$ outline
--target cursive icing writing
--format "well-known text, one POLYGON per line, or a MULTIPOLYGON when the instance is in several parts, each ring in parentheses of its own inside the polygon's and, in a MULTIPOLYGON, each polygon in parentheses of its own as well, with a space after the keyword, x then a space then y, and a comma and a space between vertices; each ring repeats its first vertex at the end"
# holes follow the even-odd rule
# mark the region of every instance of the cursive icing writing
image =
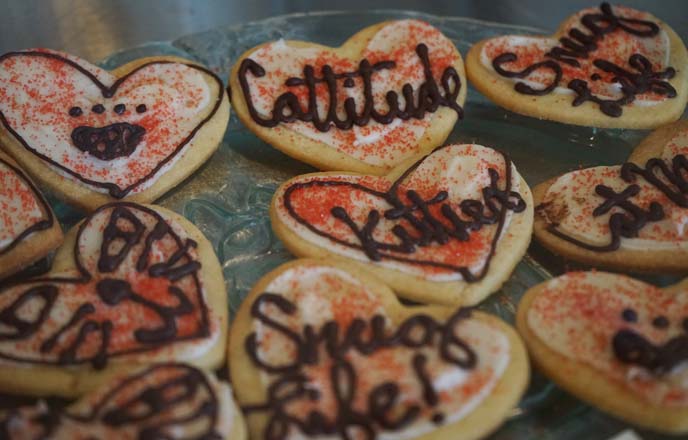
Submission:
MULTIPOLYGON (((423 407, 435 408, 440 401, 426 370, 427 357, 419 352, 412 357, 412 367, 421 388, 422 400, 399 408, 400 386, 391 380, 373 386, 367 398, 367 411, 353 408, 359 386, 358 374, 347 355, 353 351, 368 356, 380 350, 399 347, 415 350, 436 347, 442 360, 462 370, 474 370, 478 361, 477 354, 466 341, 457 335, 456 328, 460 321, 470 316, 470 309, 460 309, 443 323, 426 314, 417 314, 405 319, 395 331, 391 332, 386 328, 387 320, 383 315, 373 315, 369 321, 357 317, 344 329, 335 321, 328 321, 318 329, 307 323, 299 334, 280 322, 279 316, 269 316, 262 310, 265 305, 274 306, 282 316, 291 316, 297 312, 297 305, 278 294, 266 292, 260 295, 251 306, 251 315, 262 324, 279 333, 288 345, 285 349, 294 353, 293 361, 279 364, 272 363, 260 356, 260 342, 256 332, 249 334, 245 341, 245 350, 256 366, 268 373, 279 377, 269 385, 266 403, 242 407, 247 412, 269 412, 269 420, 265 429, 264 438, 270 440, 285 439, 293 427, 310 436, 323 435, 335 435, 347 440, 352 430, 362 433, 366 439, 373 439, 378 430, 400 430, 420 418, 423 407), (335 414, 331 417, 316 409, 301 417, 288 410, 291 403, 302 401, 318 402, 322 394, 308 385, 309 379, 303 371, 303 367, 320 363, 323 352, 333 361, 329 371, 329 379, 336 404, 335 414)), ((436 410, 431 420, 437 424, 442 423, 444 415, 436 410)))
POLYGON ((428 156, 415 163, 385 192, 375 190, 360 184, 342 181, 316 180, 294 184, 287 188, 283 196, 286 209, 294 219, 315 233, 342 245, 362 250, 371 261, 380 261, 384 258, 458 271, 466 282, 475 282, 482 278, 486 272, 503 227, 507 211, 522 212, 526 209, 526 204, 520 194, 511 190, 511 160, 503 154, 506 172, 505 190, 499 187, 499 172, 492 168, 488 169, 490 184, 481 191, 484 200, 467 199, 460 202, 456 208, 448 202, 448 192, 443 190, 430 199, 424 199, 413 188, 406 191, 406 201, 399 196, 399 186, 428 156), (333 186, 350 187, 384 200, 391 207, 382 213, 376 209, 371 209, 363 225, 356 224, 344 207, 338 206, 332 208, 330 214, 333 218, 346 224, 353 233, 359 244, 353 244, 316 228, 296 213, 291 200, 296 191, 315 186, 333 186), (414 259, 404 256, 414 254, 418 247, 447 244, 450 240, 467 241, 471 240, 471 233, 491 224, 497 224, 498 229, 491 245, 490 255, 481 273, 476 275, 466 267, 437 262, 414 259), (373 234, 383 218, 398 223, 390 230, 398 241, 393 243, 377 240, 373 234), (440 217, 431 211, 432 205, 440 205, 440 217))
POLYGON ((600 70, 615 74, 613 81, 619 84, 622 97, 615 99, 605 99, 595 95, 591 92, 586 81, 579 79, 572 79, 567 86, 577 94, 572 106, 578 106, 587 101, 596 102, 602 112, 613 117, 618 117, 622 115, 622 105, 633 102, 638 94, 651 92, 673 98, 678 94, 672 85, 664 80, 674 78, 676 69, 669 67, 663 71, 655 71, 650 61, 640 54, 632 54, 629 59, 629 64, 636 72, 630 71, 604 60, 596 60, 592 63, 600 70))
POLYGON ((91 363, 96 370, 106 367, 110 357, 153 350, 183 340, 205 338, 210 334, 207 311, 198 274, 201 264, 188 251, 197 244, 191 239, 183 240, 157 212, 143 206, 124 202, 105 205, 97 210, 92 216, 108 210, 108 218, 101 231, 102 239, 97 258, 81 254, 80 238, 86 229, 92 227, 90 218, 83 222, 79 229, 74 249, 74 257, 80 276, 75 278, 50 277, 23 282, 0 291, 0 323, 4 329, 0 334, 0 358, 18 362, 66 365, 91 363), (37 356, 18 355, 2 347, 8 340, 37 345, 37 356), (129 326, 117 316, 125 306, 147 317, 146 322, 132 322, 129 326), (23 312, 23 306, 33 302, 38 311, 34 317, 27 318, 23 312), (182 330, 179 326, 182 321, 189 322, 196 321, 194 328, 182 330), (126 259, 132 260, 135 266, 128 270, 121 270, 126 259), (78 290, 80 295, 67 303, 58 300, 74 294, 78 290), (149 279, 136 287, 129 280, 133 279, 149 279), (94 267, 88 269, 82 265, 82 261, 93 261, 94 267), (163 239, 166 244, 160 250, 153 247, 163 239), (165 287, 156 290, 152 288, 156 283, 165 287), (152 224, 146 224, 141 218, 150 218, 152 224), (70 309, 63 310, 66 303, 70 309))
POLYGON ((27 438, 27 433, 20 428, 30 426, 41 434, 32 438, 105 438, 86 435, 93 431, 106 433, 108 438, 116 436, 143 439, 171 439, 191 438, 208 440, 221 438, 220 428, 221 404, 212 384, 205 373, 190 365, 170 363, 153 365, 138 373, 127 376, 107 387, 107 392, 102 393, 98 400, 91 398, 89 407, 76 412, 48 407, 44 404, 12 410, 0 417, 0 438, 9 439, 27 438), (193 429, 193 438, 183 435, 193 429))
MULTIPOLYGON (((660 221, 665 218, 663 206, 658 201, 652 201, 645 210, 630 199, 639 195, 641 190, 640 186, 634 183, 639 176, 661 192, 673 203, 682 208, 688 208, 688 159, 683 153, 675 156, 668 162, 659 158, 652 158, 647 161, 644 167, 631 162, 624 163, 620 169, 620 178, 629 184, 624 190, 617 192, 605 185, 600 184, 595 187, 595 193, 605 200, 592 211, 594 218, 608 213, 614 208, 618 208, 610 216, 608 221, 610 240, 608 244, 596 246, 581 241, 557 229, 557 224, 553 223, 548 226, 548 231, 558 237, 585 249, 600 252, 607 252, 619 249, 622 238, 634 238, 648 223, 660 221)), ((536 210, 547 212, 547 203, 538 206, 536 210)))
POLYGON ((388 109, 382 113, 375 106, 373 91, 374 74, 379 71, 396 67, 394 61, 384 61, 372 64, 366 59, 360 60, 358 71, 337 73, 330 65, 324 65, 318 78, 314 67, 310 65, 303 66, 303 78, 288 78, 284 84, 290 88, 306 88, 307 107, 303 108, 296 94, 291 91, 284 92, 274 101, 271 118, 263 118, 255 107, 248 79, 248 73, 255 77, 265 77, 266 70, 254 60, 247 58, 242 61, 238 73, 238 78, 250 116, 258 124, 265 127, 273 127, 281 123, 290 123, 298 120, 312 124, 318 131, 327 132, 333 127, 346 131, 354 126, 366 126, 372 120, 382 124, 389 124, 396 120, 423 119, 426 113, 433 113, 441 106, 453 109, 459 117, 463 118, 463 108, 456 102, 461 88, 461 80, 457 71, 451 65, 444 69, 439 85, 433 76, 428 47, 421 43, 416 48, 416 52, 422 64, 425 80, 416 90, 408 83, 404 84, 401 91, 405 102, 403 109, 399 101, 399 94, 394 91, 388 91, 385 96, 388 109), (354 87, 356 77, 362 82, 363 109, 358 113, 356 99, 350 96, 343 101, 343 118, 339 115, 338 93, 339 81, 346 88, 354 87), (318 83, 325 83, 327 90, 328 109, 326 115, 322 118, 318 109, 316 88, 318 83))
MULTIPOLYGON (((655 23, 650 21, 623 17, 616 15, 608 3, 602 3, 599 13, 589 13, 582 16, 580 22, 588 33, 573 27, 566 36, 559 39, 560 44, 544 54, 549 59, 533 63, 520 71, 510 71, 503 66, 515 61, 519 58, 514 52, 505 52, 495 57, 492 62, 492 66, 499 75, 509 78, 525 78, 537 70, 549 70, 553 76, 543 88, 535 88, 523 82, 517 82, 513 88, 519 93, 539 96, 549 94, 559 86, 563 76, 562 63, 574 68, 581 68, 580 59, 588 59, 593 52, 598 49, 598 43, 611 33, 618 30, 639 38, 645 38, 657 36, 661 28, 655 23)), ((665 70, 655 71, 650 61, 641 54, 635 53, 629 57, 628 64, 635 72, 627 70, 607 60, 595 59, 591 64, 600 71, 614 74, 611 82, 619 84, 622 96, 615 99, 606 99, 592 93, 586 80, 578 78, 569 81, 567 87, 577 95, 572 102, 572 106, 578 106, 587 101, 597 104, 603 113, 612 117, 619 117, 623 114, 622 106, 632 103, 637 95, 649 92, 674 98, 677 94, 673 86, 665 80, 673 78, 676 72, 674 68, 668 66, 665 70)), ((597 80, 601 79, 599 73, 594 73, 590 79, 597 80)))

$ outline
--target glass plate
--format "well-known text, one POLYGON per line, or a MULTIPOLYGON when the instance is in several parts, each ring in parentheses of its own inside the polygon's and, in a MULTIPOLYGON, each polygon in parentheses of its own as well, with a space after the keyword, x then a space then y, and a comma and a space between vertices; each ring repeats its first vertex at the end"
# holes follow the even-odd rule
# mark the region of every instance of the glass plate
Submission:
MULTIPOLYGON (((223 268, 231 311, 235 312, 252 285, 267 272, 292 258, 272 232, 267 209, 273 193, 281 182, 295 175, 315 171, 311 167, 288 157, 261 141, 232 116, 225 137, 218 151, 198 172, 163 197, 158 203, 181 213, 198 226, 214 245, 223 268)), ((216 29, 180 38, 171 42, 152 43, 115 54, 102 62, 102 66, 109 69, 143 56, 170 54, 193 59, 209 67, 226 81, 230 68, 241 53, 260 43, 281 38, 311 41, 333 46, 340 45, 351 35, 366 26, 385 20, 403 18, 420 18, 433 24, 452 40, 463 55, 477 40, 509 33, 544 34, 543 30, 480 21, 457 17, 438 17, 414 12, 386 10, 356 13, 327 12, 283 16, 237 26, 216 29)), ((606 130, 573 126, 520 116, 497 107, 469 86, 464 120, 457 124, 447 142, 476 143, 507 151, 530 186, 578 167, 622 163, 647 132, 626 130, 606 130)), ((507 422, 490 439, 605 439, 627 428, 625 424, 603 414, 559 389, 537 372, 533 372, 532 383, 526 395, 507 422)), ((573 267, 534 243, 505 286, 479 307, 512 323, 516 306, 526 288, 573 267)), ((57 214, 66 228, 81 219, 81 214, 52 198, 57 214)), ((654 277, 650 280, 663 285, 674 280, 654 277)), ((644 439, 664 437, 640 431, 644 439)))

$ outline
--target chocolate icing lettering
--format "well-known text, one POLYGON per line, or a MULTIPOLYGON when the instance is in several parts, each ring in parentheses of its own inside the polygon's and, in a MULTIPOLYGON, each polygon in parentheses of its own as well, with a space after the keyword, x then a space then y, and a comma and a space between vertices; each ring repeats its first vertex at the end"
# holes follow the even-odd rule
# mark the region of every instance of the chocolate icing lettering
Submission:
POLYGON ((337 73, 328 65, 323 66, 320 73, 322 77, 317 77, 314 66, 304 65, 303 78, 288 78, 285 83, 288 88, 303 87, 307 88, 308 104, 307 109, 303 109, 296 94, 290 91, 284 93, 275 100, 271 118, 263 118, 256 109, 252 100, 251 89, 247 78, 249 73, 255 77, 265 77, 266 69, 250 58, 243 59, 238 72, 238 77, 250 116, 258 124, 265 127, 274 127, 280 123, 289 123, 297 120, 310 123, 319 131, 326 132, 333 126, 342 130, 348 130, 355 126, 366 126, 373 120, 382 124, 389 124, 396 120, 423 119, 426 113, 434 113, 440 106, 452 108, 461 119, 463 115, 463 109, 456 101, 462 85, 458 72, 451 65, 445 69, 440 79, 439 86, 433 75, 428 47, 421 43, 416 48, 416 53, 421 61, 425 79, 416 92, 409 83, 401 87, 406 106, 402 109, 399 102, 399 94, 393 90, 386 93, 386 100, 389 110, 385 113, 380 113, 374 106, 373 90, 374 74, 378 71, 395 68, 394 61, 382 61, 373 65, 366 59, 360 60, 358 71, 337 73), (364 105, 360 115, 356 110, 356 100, 351 97, 345 99, 343 106, 346 117, 341 120, 338 114, 337 89, 339 80, 343 80, 344 87, 350 88, 355 85, 354 79, 359 79, 363 85, 363 95, 364 105), (328 110, 326 116, 321 120, 317 105, 316 87, 317 83, 326 83, 328 92, 328 110))
MULTIPOLYGON (((553 48, 544 55, 550 59, 533 63, 521 71, 510 71, 504 68, 504 64, 516 61, 518 57, 514 52, 505 52, 495 57, 492 62, 493 69, 500 75, 509 78, 525 78, 535 71, 545 69, 550 70, 554 75, 543 88, 536 89, 523 82, 517 82, 514 87, 517 92, 529 95, 547 95, 559 86, 563 76, 561 62, 577 69, 581 67, 579 59, 588 59, 598 48, 598 43, 604 39, 606 35, 619 30, 638 38, 645 38, 657 36, 660 30, 658 24, 644 20, 622 17, 615 14, 608 3, 602 3, 599 13, 591 13, 583 15, 580 22, 589 34, 573 27, 566 36, 559 39, 560 45, 553 48)), ((673 78, 676 72, 674 68, 668 67, 662 71, 655 71, 650 61, 641 54, 636 53, 629 56, 628 65, 638 73, 632 72, 607 60, 595 59, 592 64, 601 71, 614 74, 611 82, 619 84, 622 97, 615 99, 606 99, 592 94, 587 81, 579 78, 570 80, 566 86, 577 95, 571 105, 578 106, 587 101, 597 104, 603 113, 612 117, 620 117, 623 112, 622 106, 632 103, 637 95, 650 92, 672 98, 676 96, 676 90, 667 80, 673 78)), ((598 73, 593 73, 590 78, 595 81, 602 79, 598 73)))
MULTIPOLYGON (((430 407, 437 406, 439 399, 426 370, 427 357, 419 353, 412 358, 412 365, 422 390, 423 401, 407 405, 400 410, 398 400, 400 392, 398 384, 390 381, 374 386, 367 397, 368 407, 366 412, 352 408, 358 389, 358 375, 346 354, 354 350, 366 356, 385 348, 404 347, 414 350, 424 347, 436 347, 442 360, 464 370, 474 369, 477 364, 477 354, 455 331, 461 320, 470 318, 470 309, 460 309, 443 324, 428 315, 420 314, 409 317, 393 333, 385 329, 385 316, 375 315, 367 322, 359 317, 343 330, 336 321, 327 321, 318 332, 309 325, 305 325, 301 333, 295 332, 279 322, 277 317, 267 316, 262 310, 263 306, 269 304, 277 307, 282 315, 288 316, 296 313, 297 305, 278 294, 262 293, 252 305, 251 312, 253 317, 288 340, 295 354, 293 362, 283 365, 273 365, 260 358, 258 335, 252 332, 245 341, 245 350, 258 368, 279 377, 269 385, 267 403, 243 407, 245 412, 268 412, 270 417, 263 437, 270 440, 285 439, 293 427, 308 436, 334 435, 347 440, 352 431, 363 434, 365 439, 374 439, 378 430, 400 430, 420 418, 422 403, 430 407), (321 394, 308 386, 309 378, 301 371, 306 365, 317 365, 320 361, 318 354, 322 346, 334 362, 330 368, 330 383, 336 403, 336 413, 332 418, 315 409, 301 418, 288 410, 289 403, 301 400, 318 401, 321 394), (370 333, 368 340, 363 340, 362 333, 370 333)), ((432 417, 433 423, 442 423, 444 414, 436 413, 432 417)))
POLYGON ((69 365, 91 362, 95 368, 104 368, 109 357, 144 351, 181 341, 206 337, 209 333, 208 315, 198 274, 201 264, 192 257, 188 250, 196 244, 191 240, 182 240, 158 213, 143 206, 126 203, 118 203, 101 207, 80 226, 74 250, 74 256, 80 276, 73 278, 47 278, 23 282, 0 291, 0 323, 9 330, 0 333, 0 358, 20 363, 64 364, 69 365), (79 239, 85 232, 93 218, 104 211, 109 215, 102 231, 102 243, 93 268, 85 268, 81 262, 90 260, 81 255, 79 239), (31 338, 35 339, 43 356, 19 355, 2 346, 5 341, 25 341, 31 338), (119 319, 124 303, 130 312, 134 310, 148 317, 144 322, 136 322, 129 326, 119 319), (19 311, 29 303, 36 303, 37 311, 33 319, 22 318, 19 311), (59 302, 64 295, 77 295, 81 304, 59 302), (162 246, 155 251, 156 262, 151 263, 151 252, 158 241, 162 246), (121 267, 126 260, 133 265, 131 273, 121 267), (149 280, 135 285, 130 280, 142 277, 149 280), (60 312, 61 307, 73 308, 71 315, 60 312), (178 325, 183 318, 186 328, 182 331, 178 325), (43 328, 52 325, 58 326, 55 330, 43 328), (8 300, 3 300, 3 295, 10 295, 8 300))
POLYGON ((503 154, 506 173, 505 178, 506 182, 504 190, 499 188, 500 174, 493 168, 489 168, 490 185, 482 189, 483 201, 469 199, 461 201, 459 208, 461 215, 447 202, 448 192, 440 191, 432 199, 424 200, 415 190, 407 190, 406 195, 409 203, 405 203, 399 195, 399 187, 403 182, 428 156, 422 159, 408 169, 400 178, 396 180, 387 192, 378 191, 360 184, 342 181, 314 180, 302 183, 296 183, 286 189, 283 198, 285 207, 291 217, 315 233, 341 245, 362 250, 371 261, 390 259, 424 265, 438 267, 460 272, 464 279, 469 282, 479 281, 486 273, 504 224, 507 209, 517 213, 525 211, 526 205, 520 194, 511 190, 511 161, 503 154), (343 187, 354 188, 386 201, 392 207, 381 214, 375 208, 371 210, 364 225, 358 226, 343 207, 334 207, 331 211, 332 217, 346 224, 354 234, 359 244, 350 243, 320 230, 298 215, 292 204, 291 198, 295 192, 316 186, 343 187), (498 230, 492 243, 489 257, 481 273, 473 274, 468 268, 430 261, 416 260, 394 254, 413 254, 418 246, 425 247, 434 243, 442 245, 452 240, 469 241, 471 232, 491 224, 498 224, 498 230), (382 214, 388 220, 400 221, 391 231, 400 240, 396 243, 380 242, 373 237, 373 233, 381 218, 382 214), (441 204, 441 213, 445 221, 442 221, 427 209, 434 204, 441 204), (402 220, 410 226, 401 225, 402 220))

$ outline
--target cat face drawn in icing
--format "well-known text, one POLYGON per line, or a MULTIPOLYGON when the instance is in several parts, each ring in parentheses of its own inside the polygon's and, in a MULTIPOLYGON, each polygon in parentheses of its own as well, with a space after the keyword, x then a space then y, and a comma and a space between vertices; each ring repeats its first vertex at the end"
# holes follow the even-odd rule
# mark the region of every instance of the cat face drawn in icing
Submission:
POLYGON ((175 161, 201 128, 215 115, 221 105, 224 89, 217 75, 199 66, 168 60, 155 60, 139 65, 119 78, 108 72, 70 55, 44 50, 23 51, 0 55, 0 123, 16 141, 60 174, 99 192, 104 192, 117 199, 142 191, 175 161))
MULTIPOLYGON (((564 357, 591 367, 602 381, 618 384, 642 401, 667 408, 686 408, 688 404, 688 390, 686 386, 688 353, 688 300, 685 283, 661 289, 626 276, 601 272, 572 272, 549 281, 529 292, 523 301, 528 305, 525 313, 518 313, 525 318, 518 327, 528 326, 528 330, 551 350, 564 357)), ((547 357, 543 362, 551 362, 554 358, 547 357)))
MULTIPOLYGON (((635 330, 630 328, 622 329, 615 333, 612 342, 614 353, 617 359, 623 363, 642 367, 658 376, 662 376, 688 360, 688 315, 679 322, 684 333, 672 337, 661 343, 654 343, 635 330)), ((652 318, 652 326, 657 329, 667 329, 674 324, 663 314, 652 318)), ((638 313, 632 308, 625 308, 622 313, 623 320, 629 323, 634 323, 638 321, 638 313)))

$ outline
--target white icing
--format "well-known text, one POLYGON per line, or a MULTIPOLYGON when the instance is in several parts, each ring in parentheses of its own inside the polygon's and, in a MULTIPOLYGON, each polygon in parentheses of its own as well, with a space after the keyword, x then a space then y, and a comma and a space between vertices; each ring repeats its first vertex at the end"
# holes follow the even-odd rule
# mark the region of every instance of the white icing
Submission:
POLYGON ((541 292, 533 301, 527 313, 528 326, 542 343, 561 355, 589 365, 613 380, 624 384, 631 390, 653 404, 668 407, 688 407, 688 362, 683 362, 665 374, 657 375, 640 366, 621 362, 614 353, 612 341, 617 332, 623 329, 631 329, 655 346, 662 346, 672 339, 685 334, 681 322, 688 314, 688 291, 684 289, 671 292, 667 292, 626 276, 596 272, 568 273, 541 286, 541 292), (652 321, 659 316, 665 316, 670 322, 669 327, 660 329, 653 326, 652 321), (625 321, 621 313, 626 309, 632 309, 637 315, 636 321, 631 323, 625 321))
MULTIPOLYGON (((134 184, 148 174, 175 150, 210 112, 215 103, 213 93, 203 72, 178 63, 154 64, 142 68, 128 77, 111 99, 104 98, 99 88, 87 77, 70 66, 44 57, 17 56, 0 63, 0 110, 6 117, 11 128, 39 153, 88 179, 101 183, 115 183, 121 190, 134 184), (107 161, 99 159, 75 147, 71 138, 72 130, 78 126, 104 127, 115 122, 125 122, 144 127, 146 132, 133 153, 128 156, 107 161), (72 118, 68 113, 73 106, 81 107, 84 115, 72 118), (117 104, 124 104, 127 111, 122 115, 117 115, 112 108, 117 104), (99 115, 90 111, 95 104, 104 104, 105 112, 99 115), (139 114, 135 109, 140 104, 146 105, 147 111, 139 114)), ((193 145, 192 141, 151 178, 133 188, 130 194, 138 193, 151 186, 193 145)), ((90 71, 107 87, 117 80, 112 74, 75 57, 55 52, 72 60, 90 71)), ((85 183, 58 167, 50 165, 60 175, 98 192, 107 193, 106 189, 85 183)))
POLYGON ((37 196, 25 180, 0 160, 0 253, 13 243, 18 236, 45 217, 39 201, 36 198, 37 196))
MULTIPOLYGON (((432 187, 438 188, 429 197, 434 196, 440 189, 448 191, 448 199, 455 212, 459 212, 458 204, 465 199, 483 200, 481 190, 490 185, 488 167, 494 167, 499 170, 500 178, 499 184, 502 189, 505 183, 504 160, 501 154, 489 148, 477 145, 451 145, 432 153, 405 181, 404 188, 413 189, 432 187)), ((378 265, 421 277, 428 280, 441 282, 463 280, 462 275, 456 271, 445 271, 429 270, 420 266, 384 258, 377 262, 372 262, 362 250, 343 245, 315 233, 294 219, 283 205, 283 193, 278 193, 275 199, 280 201, 277 212, 279 219, 302 239, 336 253, 356 260, 378 265)), ((374 206, 381 213, 391 208, 386 201, 366 195, 355 200, 356 212, 363 212, 365 216, 374 206)), ((476 257, 468 267, 475 274, 479 273, 486 262, 491 250, 486 243, 479 251, 480 257, 476 257)), ((438 245, 434 244, 428 247, 417 247, 416 252, 412 254, 395 254, 409 259, 431 259, 438 245)), ((381 218, 373 237, 381 241, 390 234, 391 228, 399 223, 381 218)), ((519 176, 512 163, 511 191, 519 192, 519 176)), ((327 179, 332 179, 354 182, 361 181, 360 177, 348 175, 328 175, 327 179)), ((506 233, 514 215, 513 211, 507 209, 501 234, 506 233)), ((494 234, 497 225, 484 225, 479 233, 494 234)), ((342 223, 325 213, 329 219, 329 228, 342 227, 342 223)), ((348 242, 359 244, 360 241, 346 228, 348 242)), ((456 254, 455 261, 445 261, 450 264, 461 259, 462 255, 456 254)), ((395 237, 387 240, 398 244, 399 239, 395 237)), ((312 177, 306 177, 302 180, 312 180, 312 177)))
MULTIPOLYGON (((490 53, 495 47, 499 48, 499 53, 514 52, 518 54, 519 50, 534 49, 543 54, 532 62, 538 62, 554 58, 544 57, 544 54, 553 48, 561 45, 558 39, 541 37, 532 37, 512 35, 490 39, 482 48, 480 55, 481 65, 498 75, 494 69, 492 63, 495 55, 490 53)), ((661 70, 665 69, 669 64, 671 50, 669 37, 661 27, 658 35, 653 38, 640 38, 624 33, 629 39, 628 43, 620 42, 616 43, 614 55, 628 54, 625 58, 615 63, 633 71, 628 65, 628 57, 633 53, 642 53, 651 63, 661 65, 661 70)), ((538 69, 530 74, 527 78, 509 78, 500 76, 500 78, 516 83, 521 82, 535 89, 540 89, 554 78, 554 74, 548 69, 538 69)), ((593 72, 591 63, 595 58, 593 51, 588 59, 577 59, 582 67, 578 69, 560 63, 564 69, 564 76, 552 93, 559 94, 574 94, 566 85, 570 79, 566 71, 593 72)), ((592 82, 582 72, 578 77, 589 82, 589 86, 600 89, 593 92, 604 99, 616 99, 622 97, 621 86, 618 82, 603 85, 598 82, 592 82)), ((590 13, 599 13, 599 8, 590 8, 581 11, 570 17, 563 26, 565 30, 561 35, 566 35, 570 29, 575 27, 587 34, 590 32, 579 22, 583 15, 590 13)), ((646 107, 658 105, 663 99, 644 98, 638 95, 631 105, 646 107)), ((629 8, 614 6, 614 12, 622 16, 639 16, 645 18, 647 14, 629 8)), ((614 37, 607 35, 597 44, 601 47, 614 37)), ((503 66, 508 70, 521 70, 510 68, 508 63, 503 66)))
MULTIPOLYGON (((599 246, 608 244, 611 236, 609 230, 609 219, 612 214, 625 211, 616 207, 606 214, 595 217, 591 211, 605 200, 594 192, 597 184, 603 184, 619 192, 628 187, 629 183, 620 178, 620 166, 601 166, 571 172, 560 176, 548 189, 543 201, 551 205, 544 212, 560 212, 564 209, 567 214, 562 217, 552 218, 548 220, 557 224, 557 230, 588 244, 599 246)), ((639 176, 634 183, 641 187, 639 194, 628 199, 646 209, 650 201, 658 201, 663 207, 665 217, 657 222, 649 222, 640 230, 637 238, 621 238, 620 249, 631 250, 688 250, 688 209, 682 208, 671 201, 661 192, 639 176)), ((669 163, 675 155, 688 153, 688 130, 677 133, 667 144, 659 157, 669 163)))
MULTIPOLYGON (((123 301, 115 305, 107 305, 97 293, 96 284, 103 278, 125 280, 131 284, 133 292, 161 305, 173 306, 179 302, 172 295, 165 293, 169 282, 163 277, 150 277, 147 271, 139 272, 136 265, 145 245, 145 240, 156 225, 157 219, 146 211, 129 208, 129 212, 135 215, 145 226, 143 235, 114 272, 101 273, 98 268, 98 261, 103 240, 102 231, 109 220, 113 207, 99 211, 87 219, 87 224, 80 234, 78 242, 78 262, 91 276, 90 280, 82 282, 53 282, 59 291, 47 319, 28 339, 0 341, 0 353, 7 354, 21 359, 22 368, 32 365, 23 361, 54 362, 62 349, 73 340, 82 322, 63 335, 54 349, 45 352, 38 350, 38 346, 55 334, 60 327, 69 321, 79 307, 88 302, 94 306, 96 312, 89 316, 98 322, 111 321, 113 330, 108 353, 109 362, 118 362, 122 356, 114 356, 142 346, 134 337, 134 330, 143 327, 151 330, 163 324, 150 310, 133 301, 123 301)), ((220 336, 219 315, 208 309, 209 335, 160 344, 158 348, 144 349, 137 353, 122 354, 127 361, 152 362, 160 361, 197 359, 210 351, 220 336)), ((199 291, 192 277, 187 276, 175 281, 173 285, 183 291, 192 304, 195 318, 193 324, 184 324, 187 330, 179 330, 181 336, 188 336, 202 325, 200 301, 207 302, 203 280, 202 271, 198 271, 199 291)), ((148 267, 158 263, 167 262, 180 247, 168 233, 163 239, 154 241, 148 259, 148 267)), ((46 282, 28 282, 4 289, 0 298, 0 310, 5 308, 30 287, 47 284, 46 282)), ((26 319, 32 320, 37 318, 45 303, 40 297, 34 297, 23 305, 19 313, 26 319)), ((80 348, 79 355, 83 357, 97 353, 100 338, 92 337, 80 348)), ((169 218, 163 217, 183 243, 189 238, 183 227, 169 218)), ((50 278, 77 279, 82 277, 75 268, 56 273, 50 273, 50 278)), ((189 248, 188 255, 197 262, 199 258, 194 248, 189 248)), ((0 357, 0 364, 17 365, 17 362, 0 357)), ((0 325, 0 330, 15 333, 16 329, 0 325)), ((119 221, 120 227, 129 227, 126 222, 119 221)), ((189 321, 190 315, 183 318, 189 321)))
MULTIPOLYGON (((145 429, 159 427, 164 436, 171 439, 192 438, 204 430, 210 430, 221 438, 228 438, 233 430, 238 409, 233 399, 230 385, 215 378, 213 374, 195 370, 196 374, 202 374, 209 388, 203 382, 182 400, 171 402, 170 407, 154 410, 150 416, 146 417, 144 412, 136 413, 142 416, 140 420, 133 419, 124 423, 112 424, 104 420, 112 410, 122 410, 120 406, 131 399, 141 399, 142 393, 149 387, 159 387, 176 378, 183 378, 191 372, 188 366, 169 364, 157 367, 141 378, 136 378, 137 371, 130 375, 115 379, 95 391, 88 394, 65 410, 50 410, 44 401, 39 401, 34 407, 19 407, 10 417, 7 425, 9 438, 45 438, 45 426, 39 421, 46 416, 57 422, 51 428, 49 438, 55 440, 85 438, 116 439, 131 439, 140 438, 145 429), (196 412, 212 398, 211 392, 218 405, 213 409, 218 416, 213 424, 210 416, 200 416, 196 418, 196 412), (196 419, 191 423, 184 418, 196 419)), ((150 370, 150 366, 141 370, 150 370)))
MULTIPOLYGON (((360 59, 373 56, 375 61, 390 60, 393 53, 396 67, 375 72, 372 77, 372 88, 376 110, 386 112, 388 108, 384 95, 389 91, 396 91, 399 95, 400 108, 404 108, 405 103, 401 90, 403 85, 408 83, 417 91, 419 85, 424 82, 423 67, 414 49, 420 41, 428 46, 431 61, 445 56, 459 57, 450 41, 429 24, 416 20, 400 20, 391 22, 379 30, 368 42, 359 59, 347 59, 336 56, 330 50, 312 47, 295 47, 282 40, 264 45, 247 56, 265 68, 266 75, 259 78, 249 74, 247 80, 252 94, 251 98, 257 112, 264 118, 271 117, 275 99, 284 92, 290 91, 299 94, 299 87, 285 87, 284 82, 291 77, 302 77, 304 64, 316 65, 315 76, 321 76, 318 66, 330 63, 336 73, 357 70, 360 59)), ((372 120, 364 127, 354 126, 350 131, 333 128, 326 132, 318 131, 312 124, 299 121, 281 125, 372 165, 385 166, 396 164, 418 151, 418 144, 433 119, 433 114, 428 112, 422 120, 412 119, 407 121, 397 120, 387 125, 372 120)), ((354 88, 344 88, 339 80, 338 113, 340 119, 345 117, 343 102, 348 97, 354 98, 358 113, 363 109, 363 87, 360 78, 356 78, 354 88)), ((321 119, 327 113, 329 104, 323 94, 317 96, 317 108, 321 119)), ((307 108, 306 97, 299 96, 303 108, 307 108)))
POLYGON ((368 134, 364 134, 363 131, 364 131, 362 127, 356 127, 354 132, 356 140, 353 143, 354 146, 358 146, 367 145, 376 142, 382 138, 388 133, 392 131, 401 125, 401 119, 396 119, 391 123, 385 126, 381 127, 381 129, 373 131, 369 130, 364 130, 368 132, 368 134))
MULTIPOLYGON (((474 319, 463 319, 456 326, 454 332, 470 345, 477 355, 477 366, 469 371, 447 363, 440 358, 438 347, 429 347, 419 350, 397 347, 391 349, 382 349, 367 356, 350 349, 346 356, 361 379, 357 390, 364 412, 367 407, 364 398, 376 384, 391 380, 399 385, 398 405, 423 404, 422 389, 412 369, 412 356, 420 351, 427 356, 426 368, 437 393, 445 396, 437 406, 406 428, 396 431, 379 431, 376 438, 387 440, 416 438, 437 428, 428 418, 437 411, 445 413, 444 424, 454 423, 464 418, 478 407, 492 391, 507 367, 510 359, 510 347, 507 337, 490 325, 474 319), (479 390, 473 389, 477 380, 484 381, 479 390)), ((300 334, 307 323, 318 330, 326 322, 342 315, 361 318, 367 322, 376 314, 388 317, 384 307, 373 293, 355 277, 342 270, 313 263, 292 268, 283 272, 265 287, 266 292, 277 293, 297 305, 297 310, 287 318, 275 308, 263 307, 260 311, 300 334)), ((254 318, 252 326, 257 335, 258 357, 272 364, 293 361, 293 346, 278 333, 254 318)), ((320 391, 322 400, 329 402, 331 391, 329 383, 310 381, 306 387, 320 391)), ((304 373, 310 377, 328 377, 319 370, 328 369, 326 359, 317 366, 304 366, 304 373)), ((287 439, 310 439, 335 440, 336 436, 307 436, 292 428, 287 439)), ((267 388, 277 377, 261 371, 261 381, 267 388)), ((397 329, 387 317, 387 334, 397 329)), ((328 357, 323 349, 320 356, 328 357)), ((294 408, 301 413, 306 410, 294 408)))

